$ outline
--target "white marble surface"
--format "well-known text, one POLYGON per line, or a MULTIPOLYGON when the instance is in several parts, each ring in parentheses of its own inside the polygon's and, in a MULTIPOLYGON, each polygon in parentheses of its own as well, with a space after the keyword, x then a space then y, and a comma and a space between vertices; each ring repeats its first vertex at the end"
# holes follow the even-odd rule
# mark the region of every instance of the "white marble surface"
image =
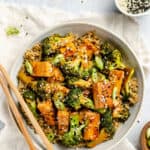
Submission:
MULTIPOLYGON (((16 3, 20 5, 33 5, 49 7, 55 7, 61 9, 66 10, 73 13, 81 15, 83 11, 89 11, 99 13, 110 13, 116 11, 117 11, 113 0, 69 0, 25 0, 0 0, 0 2, 5 3, 16 3)), ((150 120, 150 108, 149 110, 150 104, 150 99, 149 101, 150 95, 150 91, 149 93, 150 87, 148 85, 150 81, 150 77, 146 79, 146 86, 144 102, 142 108, 139 118, 139 122, 137 122, 135 126, 129 134, 128 137, 132 144, 139 148, 139 137, 142 126, 148 121, 150 120)), ((143 37, 145 42, 149 48, 150 50, 149 42, 150 44, 150 14, 149 16, 145 16, 140 18, 136 18, 136 19, 140 26, 140 33, 142 37, 143 37)))

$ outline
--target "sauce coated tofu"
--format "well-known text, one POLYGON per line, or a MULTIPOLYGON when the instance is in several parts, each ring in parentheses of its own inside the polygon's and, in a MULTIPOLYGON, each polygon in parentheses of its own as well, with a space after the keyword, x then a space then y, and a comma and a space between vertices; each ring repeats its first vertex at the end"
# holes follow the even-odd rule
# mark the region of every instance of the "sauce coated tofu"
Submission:
POLYGON ((117 96, 121 95, 120 94, 121 89, 124 77, 124 71, 118 70, 112 70, 109 75, 109 79, 110 79, 113 85, 113 86, 117 88, 117 96))
POLYGON ((57 81, 63 82, 64 80, 64 78, 62 72, 60 71, 61 70, 55 67, 53 67, 53 72, 51 74, 51 78, 50 76, 47 80, 49 83, 57 81))
POLYGON ((95 140, 99 135, 99 131, 100 119, 100 115, 98 113, 90 111, 84 111, 82 115, 83 115, 85 121, 88 121, 88 123, 84 130, 84 137, 83 135, 84 140, 95 140))
POLYGON ((52 100, 48 100, 46 101, 45 101, 38 103, 37 107, 41 114, 44 118, 48 125, 54 126, 55 124, 55 115, 54 117, 55 114, 52 102, 50 101, 52 100))
POLYGON ((112 92, 113 88, 110 82, 109 82, 101 81, 103 82, 98 82, 94 84, 93 85, 93 94, 94 104, 96 109, 108 107, 112 108, 113 107, 112 92))
POLYGON ((39 77, 51 77, 52 76, 52 72, 53 70, 52 66, 49 62, 45 61, 40 61, 42 62, 38 61, 40 62, 34 61, 33 60, 32 65, 33 71, 32 76, 39 77))
POLYGON ((57 113, 58 128, 58 132, 59 134, 63 134, 68 131, 69 125, 69 112, 66 110, 59 110, 57 113))

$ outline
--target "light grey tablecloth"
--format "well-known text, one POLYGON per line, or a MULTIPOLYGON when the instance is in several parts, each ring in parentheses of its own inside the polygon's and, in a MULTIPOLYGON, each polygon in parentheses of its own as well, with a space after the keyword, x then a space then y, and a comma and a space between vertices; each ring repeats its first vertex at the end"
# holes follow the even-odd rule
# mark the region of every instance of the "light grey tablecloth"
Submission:
MULTIPOLYGON (((27 43, 30 43, 30 41, 42 33, 42 32, 55 24, 69 20, 71 21, 73 19, 80 20, 83 18, 82 20, 90 22, 97 23, 104 27, 109 29, 123 37, 133 48, 136 52, 140 59, 148 76, 149 76, 148 69, 149 63, 150 53, 146 49, 139 34, 139 27, 136 21, 122 15, 116 13, 112 14, 99 15, 94 13, 81 13, 80 16, 55 9, 39 8, 27 7, 29 8, 20 8, 17 6, 8 6, 0 5, 0 63, 6 67, 9 72, 11 68, 19 53, 27 43), (10 25, 15 26, 20 30, 20 34, 16 36, 9 36, 11 37, 6 36, 5 30, 10 25), (89 18, 91 19, 84 19, 89 18)), ((9 115, 5 98, 1 90, 0 91, 0 119, 4 121, 6 125, 5 129, 1 132, 0 137, 0 149, 5 150, 27 150, 27 146, 21 134, 17 130, 9 115)), ((134 150, 134 147, 126 140, 121 143, 121 144, 117 146, 114 150, 134 150)))

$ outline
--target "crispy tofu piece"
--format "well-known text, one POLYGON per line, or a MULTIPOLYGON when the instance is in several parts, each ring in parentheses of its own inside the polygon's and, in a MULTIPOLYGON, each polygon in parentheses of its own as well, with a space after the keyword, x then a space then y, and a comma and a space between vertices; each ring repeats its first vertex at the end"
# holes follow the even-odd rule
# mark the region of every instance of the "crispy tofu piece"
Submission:
POLYGON ((26 75, 26 74, 23 69, 21 69, 18 74, 18 77, 23 83, 27 84, 31 83, 34 79, 33 77, 26 75))
POLYGON ((84 110, 86 111, 84 111, 79 114, 83 116, 80 118, 84 117, 84 120, 87 121, 88 121, 88 123, 84 130, 84 134, 83 136, 84 140, 94 140, 99 136, 99 132, 100 118, 100 114, 99 114, 95 112, 84 110))
POLYGON ((112 70, 109 75, 109 79, 110 79, 114 87, 117 87, 117 96, 121 95, 120 94, 121 89, 124 78, 124 71, 118 70, 112 70))
POLYGON ((55 124, 55 114, 53 105, 51 101, 52 100, 48 100, 46 101, 45 101, 38 103, 37 107, 41 114, 44 118, 48 125, 54 126, 55 124))
POLYGON ((63 134, 68 131, 69 127, 69 112, 66 110, 60 110, 57 112, 57 116, 58 128, 58 133, 62 135, 63 134))
POLYGON ((53 70, 52 66, 49 62, 45 61, 42 62, 42 61, 37 62, 39 61, 33 61, 32 64, 33 71, 32 76, 39 77, 51 77, 52 76, 52 72, 53 70))
POLYGON ((98 82, 94 84, 93 85, 93 96, 95 107, 96 109, 108 107, 112 108, 113 107, 112 92, 113 88, 110 82, 100 81, 102 82, 98 82))
POLYGON ((96 140, 92 141, 87 144, 87 147, 91 148, 96 146, 96 145, 101 143, 109 139, 110 138, 108 133, 106 133, 105 129, 101 129, 100 133, 97 139, 96 137, 96 140))
POLYGON ((49 83, 57 81, 61 81, 60 82, 64 81, 64 78, 62 72, 60 71, 61 70, 55 67, 53 67, 53 71, 51 77, 50 76, 47 80, 49 83))
POLYGON ((72 42, 68 43, 67 43, 65 47, 60 48, 60 52, 63 54, 64 54, 65 57, 72 57, 75 53, 77 50, 75 44, 72 42))

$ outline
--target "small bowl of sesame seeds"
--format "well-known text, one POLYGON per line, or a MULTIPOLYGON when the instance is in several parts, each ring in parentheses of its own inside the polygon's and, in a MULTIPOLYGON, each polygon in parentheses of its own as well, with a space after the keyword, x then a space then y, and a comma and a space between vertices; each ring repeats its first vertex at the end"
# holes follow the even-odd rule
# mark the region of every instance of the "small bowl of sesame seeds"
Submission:
POLYGON ((124 14, 128 16, 135 17, 146 15, 150 14, 150 0, 115 0, 116 7, 124 14))

